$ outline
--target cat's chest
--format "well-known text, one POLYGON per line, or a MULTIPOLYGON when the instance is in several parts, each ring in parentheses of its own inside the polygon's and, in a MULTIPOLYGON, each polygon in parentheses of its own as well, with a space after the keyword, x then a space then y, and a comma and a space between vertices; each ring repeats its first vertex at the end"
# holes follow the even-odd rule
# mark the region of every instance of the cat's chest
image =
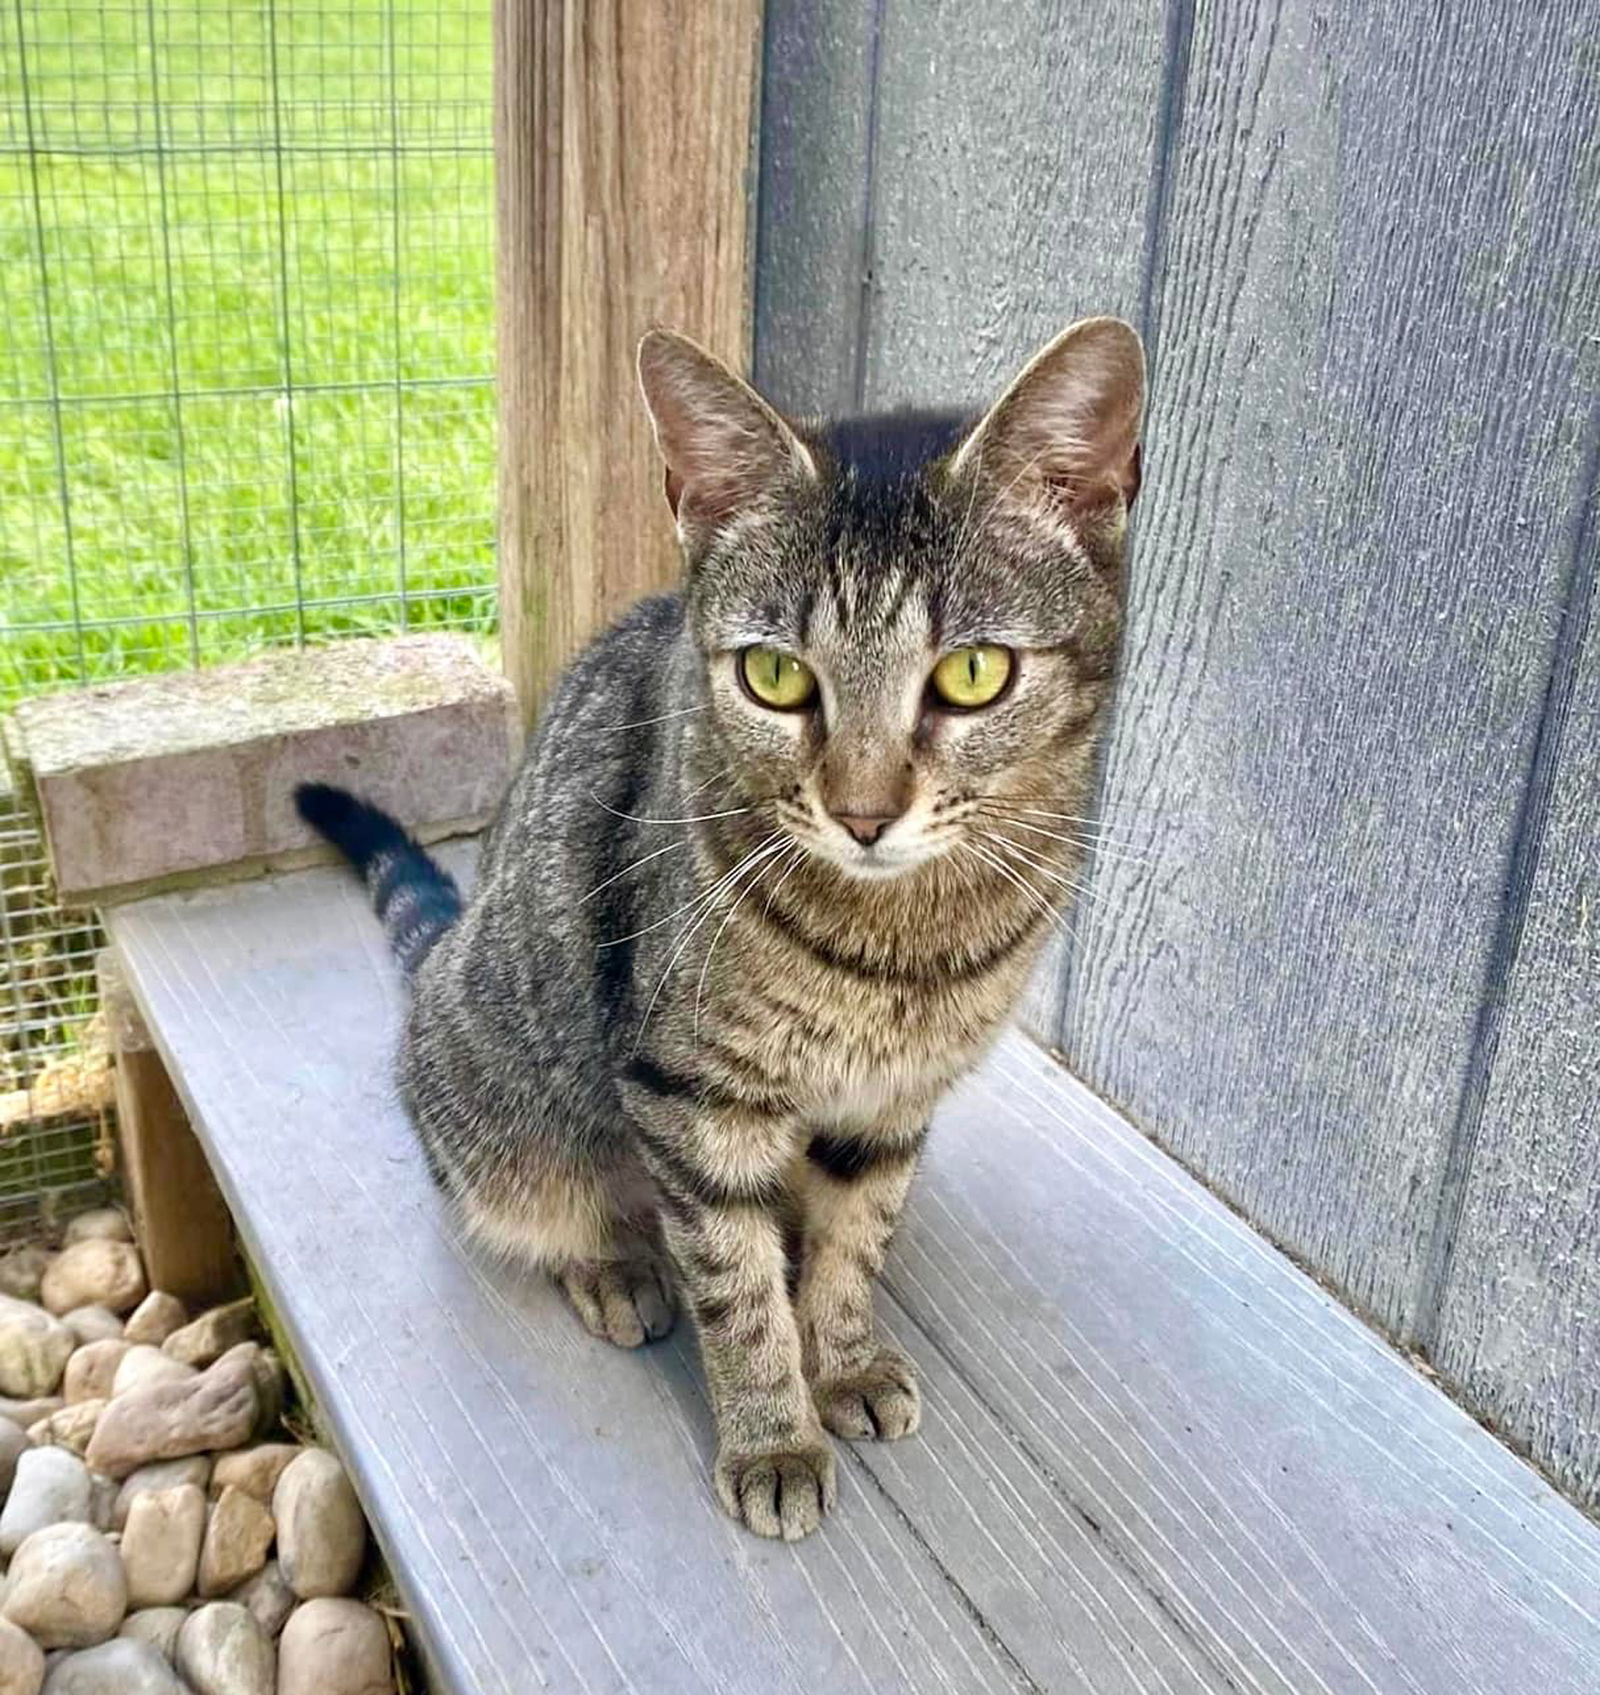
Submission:
POLYGON ((867 1125, 921 1110, 969 1067, 987 1045, 1007 1008, 1002 996, 981 994, 947 995, 864 991, 860 984, 834 984, 832 995, 818 996, 787 1030, 773 1032, 782 1045, 784 1066, 793 1095, 804 1104, 806 1119, 819 1125, 847 1127, 867 1125))

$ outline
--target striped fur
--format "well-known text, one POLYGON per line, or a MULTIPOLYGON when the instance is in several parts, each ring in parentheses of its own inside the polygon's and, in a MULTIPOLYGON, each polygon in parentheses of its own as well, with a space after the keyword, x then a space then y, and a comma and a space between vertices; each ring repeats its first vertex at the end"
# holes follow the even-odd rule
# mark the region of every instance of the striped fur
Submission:
POLYGON ((944 415, 792 427, 713 361, 674 337, 648 338, 640 360, 687 562, 683 593, 645 600, 579 657, 555 691, 484 850, 476 894, 456 919, 413 847, 388 839, 362 862, 415 977, 400 1080, 433 1167, 467 1228, 508 1255, 549 1268, 590 1330, 627 1347, 664 1332, 679 1301, 697 1326, 718 1427, 715 1485, 727 1510, 759 1534, 795 1538, 813 1528, 834 1498, 833 1435, 892 1438, 914 1431, 921 1411, 913 1368, 875 1329, 871 1297, 938 1098, 994 1040, 1073 884, 1121 628, 1123 520, 1136 478, 1138 353, 1131 331, 1101 322, 1066 335, 976 427, 944 415), (936 708, 926 681, 942 651, 982 640, 1016 650, 1014 684, 994 707, 962 715, 936 708), (813 711, 771 713, 740 688, 737 654, 751 642, 800 653, 822 680, 813 711), (893 790, 907 805, 876 846, 861 846, 830 814, 893 790), (1058 458, 1048 453, 1051 416, 1072 421, 1058 458))

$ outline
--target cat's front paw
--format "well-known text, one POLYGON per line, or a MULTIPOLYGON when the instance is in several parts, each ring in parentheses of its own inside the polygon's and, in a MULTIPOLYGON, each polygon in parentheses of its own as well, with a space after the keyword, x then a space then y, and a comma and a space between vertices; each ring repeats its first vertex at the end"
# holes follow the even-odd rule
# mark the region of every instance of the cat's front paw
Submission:
POLYGON ((715 1479, 718 1496, 727 1513, 758 1535, 795 1541, 813 1532, 835 1500, 835 1456, 827 1443, 798 1441, 791 1447, 771 1451, 741 1452, 724 1448, 716 1458, 715 1479))
POLYGON ((848 1439, 894 1440, 911 1434, 919 1427, 921 1411, 920 1393, 912 1366, 905 1357, 893 1349, 883 1348, 865 1367, 815 1382, 812 1387, 814 1401, 824 1426, 835 1435, 848 1439))

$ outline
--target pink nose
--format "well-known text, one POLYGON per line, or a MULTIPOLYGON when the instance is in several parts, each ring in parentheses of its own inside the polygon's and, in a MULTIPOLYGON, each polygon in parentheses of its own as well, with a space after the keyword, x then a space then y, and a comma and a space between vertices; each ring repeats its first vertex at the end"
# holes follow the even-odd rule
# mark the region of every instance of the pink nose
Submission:
POLYGON ((836 819, 861 845, 870 846, 877 842, 886 830, 900 814, 864 814, 834 813, 836 819))

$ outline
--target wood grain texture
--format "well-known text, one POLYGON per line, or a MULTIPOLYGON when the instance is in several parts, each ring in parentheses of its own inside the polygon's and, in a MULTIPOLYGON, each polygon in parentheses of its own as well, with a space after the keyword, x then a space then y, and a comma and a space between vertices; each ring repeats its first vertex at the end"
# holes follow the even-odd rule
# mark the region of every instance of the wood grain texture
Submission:
MULTIPOLYGON (((1433 1343, 1435 1362, 1498 1427, 1508 1432, 1582 1502, 1600 1509, 1600 627, 1591 616, 1559 747, 1551 803, 1517 957, 1504 987, 1504 1011, 1433 1343)), ((1593 594, 1593 550, 1580 592, 1593 594)))
POLYGON ((1111 312, 1140 317, 1143 259, 1162 100, 1164 13, 1160 0, 1091 9, 1073 0, 1028 0, 1004 6, 973 6, 958 0, 884 0, 869 241, 871 284, 862 402, 869 406, 982 403, 992 398, 1039 347, 1078 316, 1111 312))
POLYGON ((193 1110, 271 1297, 350 1465, 444 1691, 917 1691, 1083 1695, 1501 1695, 1509 1687, 1589 1695, 1600 1678, 1600 1533, 1115 1115, 1017 1037, 941 1113, 889 1278, 883 1316, 924 1370, 928 1417, 913 1441, 848 1449, 837 1518, 798 1548, 756 1543, 720 1516, 706 1487, 710 1422, 686 1339, 630 1356, 592 1342, 543 1286, 471 1256, 448 1230, 387 1078, 398 992, 375 925, 353 880, 319 871, 120 908, 110 920, 137 996, 193 1110))
POLYGON ((176 1296, 195 1309, 227 1299, 242 1287, 243 1279, 230 1214, 183 1105, 129 990, 115 955, 107 949, 97 957, 97 987, 113 1050, 119 1165, 150 1287, 176 1296))
POLYGON ((749 171, 761 0, 709 0, 693 6, 586 5, 574 0, 496 0, 496 89, 498 360, 500 383, 500 600, 505 661, 526 717, 576 648, 639 596, 675 578, 678 557, 635 373, 635 349, 642 331, 659 322, 688 332, 742 369, 749 349, 749 171))
POLYGON ((1060 1043, 1076 1068, 1383 1324, 1407 1333, 1432 1310, 1437 1294, 1431 1250, 1561 615, 1594 369, 1595 291, 1593 18, 1582 0, 1523 10, 1479 4, 1430 13, 1398 0, 1357 8, 1239 2, 1199 8, 1187 61, 1152 302, 1158 349, 1142 502, 1133 547, 1135 592, 1104 812, 1117 840, 1143 857, 1102 861, 1084 912, 1060 1043))
POLYGON ((754 370, 757 384, 774 404, 796 415, 845 415, 857 409, 870 195, 871 132, 878 8, 850 0, 769 0, 765 8, 754 311, 754 370))

